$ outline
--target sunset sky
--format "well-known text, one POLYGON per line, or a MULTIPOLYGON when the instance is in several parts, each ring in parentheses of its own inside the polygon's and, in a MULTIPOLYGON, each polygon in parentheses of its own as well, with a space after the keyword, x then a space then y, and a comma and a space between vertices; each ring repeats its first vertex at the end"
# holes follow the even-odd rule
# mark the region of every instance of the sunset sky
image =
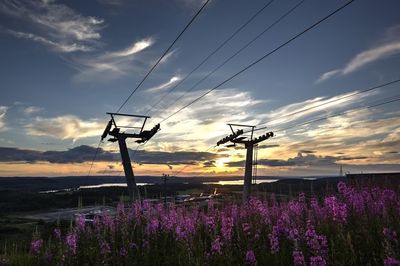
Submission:
MULTIPOLYGON (((400 79, 400 1, 358 0, 316 27, 182 111, 161 123, 161 131, 135 153, 137 145, 133 140, 128 142, 136 175, 158 175, 179 172, 179 176, 238 176, 243 174, 245 151, 240 145, 235 148, 213 147, 219 139, 231 133, 227 123, 243 123, 268 128, 257 132, 256 136, 272 130, 277 136, 261 143, 258 156, 258 175, 288 176, 303 175, 338 175, 340 166, 350 173, 400 171, 400 101, 371 108, 361 108, 400 98, 400 82, 353 96, 359 91, 400 79), (359 109, 313 123, 300 125, 305 122, 349 110, 359 109)), ((46 0, 0 0, 0 176, 46 176, 87 175, 101 134, 109 119, 105 112, 115 112, 175 38, 204 3, 198 0, 152 0, 142 1, 114 0, 68 1, 46 0)), ((265 5, 270 0, 211 0, 154 71, 120 112, 151 115, 146 125, 148 129, 248 65, 277 47, 347 2, 323 0, 273 1, 252 21, 187 79, 181 82, 198 64, 265 5), (298 3, 297 8, 212 75, 194 87, 205 76, 298 3), (158 106, 151 107, 160 97, 179 84, 158 106)), ((93 166, 91 175, 119 175, 122 169, 117 144, 105 141, 93 166)))

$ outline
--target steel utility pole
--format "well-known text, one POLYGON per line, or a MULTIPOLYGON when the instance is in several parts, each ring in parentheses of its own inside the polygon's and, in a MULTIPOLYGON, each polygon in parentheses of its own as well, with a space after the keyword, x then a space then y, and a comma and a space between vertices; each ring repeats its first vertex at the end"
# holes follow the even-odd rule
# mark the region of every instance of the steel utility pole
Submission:
POLYGON ((143 143, 147 141, 157 133, 160 128, 159 123, 150 130, 143 130, 146 122, 149 116, 144 116, 127 114, 111 113, 106 113, 112 116, 106 127, 101 137, 102 142, 108 135, 114 137, 107 140, 113 142, 118 142, 120 150, 121 157, 126 179, 130 200, 133 201, 140 198, 139 190, 138 189, 132 167, 128 149, 127 147, 126 140, 128 138, 137 138, 136 143, 143 143), (125 126, 117 125, 114 117, 119 116, 127 117, 133 119, 138 119, 143 120, 141 127, 125 126), (139 130, 139 132, 135 133, 120 132, 121 128, 129 130, 139 130))
POLYGON ((243 197, 243 201, 247 201, 251 194, 252 177, 253 175, 252 171, 253 169, 253 156, 254 146, 259 143, 273 136, 273 132, 268 132, 265 134, 256 138, 253 138, 253 134, 254 132, 255 126, 248 125, 234 124, 229 124, 232 134, 224 138, 217 142, 217 146, 229 142, 234 143, 226 147, 233 147, 237 144, 244 144, 246 151, 245 172, 244 176, 243 197), (238 137, 243 134, 244 134, 244 130, 240 129, 235 132, 233 127, 239 127, 252 128, 248 133, 250 133, 250 137, 238 137))

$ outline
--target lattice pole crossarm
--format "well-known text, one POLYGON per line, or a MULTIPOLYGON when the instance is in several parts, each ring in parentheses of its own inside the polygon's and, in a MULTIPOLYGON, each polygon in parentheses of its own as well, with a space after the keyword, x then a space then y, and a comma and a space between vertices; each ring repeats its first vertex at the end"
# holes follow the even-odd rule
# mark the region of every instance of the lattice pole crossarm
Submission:
POLYGON ((268 132, 258 137, 253 138, 256 126, 251 125, 235 124, 228 124, 232 132, 233 133, 225 137, 217 142, 217 146, 230 142, 233 143, 226 146, 227 147, 235 147, 236 144, 244 144, 246 150, 245 171, 244 175, 243 196, 243 202, 247 202, 251 195, 251 190, 253 175, 254 160, 256 156, 254 156, 254 147, 259 143, 268 139, 274 136, 273 132, 268 132), (242 129, 234 130, 234 127, 239 127, 250 128, 251 130, 247 132, 242 129), (245 133, 250 133, 250 137, 240 136, 245 133))
POLYGON ((106 113, 112 116, 106 127, 101 137, 102 142, 108 135, 113 137, 107 141, 114 142, 118 142, 121 156, 122 163, 124 170, 127 183, 127 186, 130 200, 132 201, 140 199, 140 195, 139 190, 137 186, 132 166, 128 148, 126 143, 126 139, 131 138, 140 139, 135 142, 142 143, 146 142, 152 138, 160 129, 160 125, 158 124, 154 126, 151 130, 144 130, 144 127, 149 116, 127 114, 113 113, 106 113), (127 119, 137 119, 142 121, 141 125, 140 127, 125 125, 118 125, 115 118, 120 116, 124 117, 127 119), (130 133, 128 132, 121 132, 121 129, 132 130, 136 130, 137 132, 130 133))

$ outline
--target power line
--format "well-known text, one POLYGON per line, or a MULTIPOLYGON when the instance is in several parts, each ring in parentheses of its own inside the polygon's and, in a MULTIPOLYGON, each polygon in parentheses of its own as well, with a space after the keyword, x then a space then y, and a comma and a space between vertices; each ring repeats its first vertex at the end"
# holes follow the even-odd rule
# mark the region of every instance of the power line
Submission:
POLYGON ((298 114, 317 108, 321 107, 325 105, 333 103, 347 98, 351 97, 368 92, 381 88, 400 82, 400 78, 392 81, 388 82, 372 87, 359 91, 349 94, 343 96, 314 106, 304 109, 299 110, 279 117, 279 118, 269 121, 270 124, 272 121, 276 121, 286 117, 289 117, 298 114))
POLYGON ((100 147, 102 143, 102 141, 100 140, 97 146, 95 153, 91 162, 91 163, 88 173, 87 177, 90 177, 92 168, 95 160, 96 160, 96 158, 100 149, 100 147))
MULTIPOLYGON (((307 121, 300 123, 295 124, 287 127, 275 130, 272 131, 277 132, 285 131, 289 129, 301 126, 307 125, 313 123, 322 121, 330 118, 339 116, 357 111, 365 109, 369 109, 388 104, 395 102, 400 101, 400 95, 395 95, 395 97, 399 97, 398 98, 387 100, 387 101, 367 106, 361 106, 354 108, 349 109, 345 111, 326 116, 307 121)), ((254 130, 254 131, 258 131, 263 130, 268 128, 266 127, 262 127, 254 130)))
MULTIPOLYGON (((228 42, 247 25, 253 20, 266 8, 275 0, 271 0, 259 10, 248 20, 240 27, 227 39, 209 55, 197 66, 183 79, 170 90, 160 99, 146 111, 146 115, 149 112, 157 105, 174 90, 182 83, 193 73, 199 68, 211 57, 228 42)), ((306 0, 302 0, 287 12, 284 14, 273 23, 244 46, 240 49, 233 55, 226 60, 219 66, 208 74, 188 90, 180 97, 171 104, 175 104, 189 92, 214 73, 221 67, 227 63, 256 40, 262 35, 288 15, 304 2, 306 0)), ((147 144, 145 143, 143 146, 147 144)))
MULTIPOLYGON (((161 56, 147 73, 140 82, 130 94, 127 98, 118 109, 115 113, 119 113, 122 108, 123 108, 133 95, 140 87, 156 67, 167 54, 184 33, 194 21, 206 6, 209 2, 211 0, 206 0, 204 4, 202 6, 187 24, 181 32, 164 52, 161 56)), ((102 142, 100 140, 96 150, 88 173, 88 177, 90 176, 93 165, 98 153, 100 146, 102 142)))
POLYGON ((263 35, 271 29, 286 17, 289 15, 302 4, 305 0, 302 0, 295 5, 276 20, 271 24, 252 39, 243 46, 219 65, 211 71, 205 76, 191 87, 182 95, 175 100, 171 105, 172 105, 178 102, 201 83, 212 75, 234 58, 246 49, 263 35))
POLYGON ((202 6, 192 18, 180 33, 170 45, 164 52, 161 56, 147 73, 136 87, 122 104, 115 113, 119 113, 120 111, 133 95, 139 88, 147 78, 161 61, 167 54, 178 40, 189 27, 210 1, 211 0, 206 0, 204 4, 202 6))
MULTIPOLYGON (((365 109, 370 109, 388 104, 400 101, 400 95, 395 95, 396 98, 375 104, 374 104, 367 106, 360 106, 356 108, 352 108, 345 111, 330 115, 300 123, 282 129, 274 130, 274 132, 276 132, 285 131, 296 127, 310 124, 325 120, 330 118, 339 116, 365 109)), ((188 167, 190 165, 186 165, 185 167, 173 174, 176 176, 188 167)), ((260 128, 253 130, 256 131, 266 129, 266 127, 262 128, 260 128)), ((215 146, 214 145, 209 147, 206 151, 206 152, 215 146)), ((278 136, 274 138, 278 138, 281 136, 278 136)))
POLYGON ((310 26, 304 30, 280 45, 260 58, 248 65, 244 68, 238 72, 228 78, 203 94, 182 107, 167 117, 162 119, 159 123, 161 123, 169 119, 189 106, 195 103, 216 89, 220 87, 237 76, 241 74, 260 62, 266 58, 298 38, 318 25, 343 9, 353 2, 355 0, 351 0, 326 16, 310 26))
POLYGON ((267 3, 260 9, 254 14, 243 24, 237 29, 224 41, 214 50, 204 59, 191 71, 173 87, 167 92, 154 104, 147 110, 146 114, 149 112, 156 106, 171 93, 180 85, 186 80, 206 62, 215 54, 222 48, 232 39, 243 29, 269 6, 271 5, 274 0, 271 0, 267 3))

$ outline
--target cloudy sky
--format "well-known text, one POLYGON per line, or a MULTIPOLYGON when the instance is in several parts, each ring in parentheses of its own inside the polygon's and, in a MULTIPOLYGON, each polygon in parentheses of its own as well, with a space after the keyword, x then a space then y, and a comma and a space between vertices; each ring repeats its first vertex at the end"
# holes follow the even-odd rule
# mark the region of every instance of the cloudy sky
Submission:
MULTIPOLYGON (((267 129, 256 131, 257 136, 273 130, 277 136, 259 144, 258 175, 336 175, 341 165, 346 173, 400 171, 400 103, 380 104, 400 98, 400 82, 360 93, 364 90, 399 79, 400 53, 400 2, 396 0, 378 1, 370 0, 356 1, 325 21, 190 106, 169 118, 176 111, 338 8, 347 1, 311 0, 263 0, 245 1, 211 0, 201 13, 120 112, 151 115, 145 127, 149 128, 166 118, 156 136, 135 152, 137 145, 134 141, 128 141, 136 175, 156 175, 179 172, 179 176, 210 175, 242 175, 245 153, 243 147, 213 147, 219 139, 230 133, 227 123, 244 123, 267 129), (229 38, 228 42, 195 71, 197 65, 229 38), (232 38, 229 37, 257 13, 258 15, 232 38), (219 66, 230 57, 226 64, 219 66)), ((47 0, 0 0, 0 176, 42 176, 87 175, 101 134, 109 118, 105 113, 116 111, 204 2, 199 0, 142 1, 107 0, 75 1, 47 0)), ((121 168, 117 144, 104 141, 92 170, 93 175, 119 175, 121 168)))

